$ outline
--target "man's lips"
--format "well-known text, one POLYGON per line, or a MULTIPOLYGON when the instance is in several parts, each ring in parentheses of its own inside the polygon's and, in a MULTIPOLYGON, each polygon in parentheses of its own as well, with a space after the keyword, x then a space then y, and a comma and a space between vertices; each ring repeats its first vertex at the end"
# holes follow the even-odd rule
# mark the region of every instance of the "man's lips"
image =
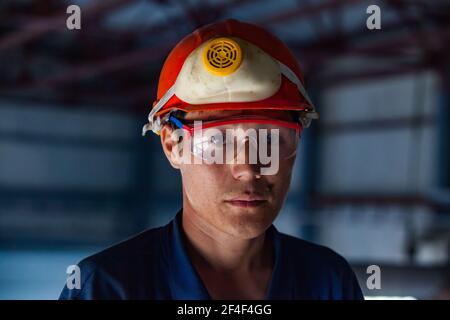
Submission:
POLYGON ((234 206, 243 207, 254 207, 262 205, 268 201, 264 198, 264 197, 256 195, 242 195, 244 196, 239 196, 225 201, 228 203, 234 206))

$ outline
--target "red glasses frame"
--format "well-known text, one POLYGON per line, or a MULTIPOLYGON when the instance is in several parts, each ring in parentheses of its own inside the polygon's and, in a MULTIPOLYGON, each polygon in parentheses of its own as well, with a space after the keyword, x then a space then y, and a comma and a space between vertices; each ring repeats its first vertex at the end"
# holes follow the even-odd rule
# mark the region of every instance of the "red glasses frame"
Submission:
MULTIPOLYGON (((251 123, 268 124, 280 126, 296 130, 297 134, 300 134, 304 127, 299 123, 287 121, 272 119, 266 119, 258 117, 254 118, 247 116, 246 117, 229 119, 225 120, 217 120, 207 121, 206 123, 202 123, 201 129, 205 129, 213 127, 231 124, 246 123, 251 123)), ((170 115, 168 120, 173 123, 179 128, 186 130, 192 136, 195 128, 191 125, 182 122, 177 118, 171 115, 170 115)))

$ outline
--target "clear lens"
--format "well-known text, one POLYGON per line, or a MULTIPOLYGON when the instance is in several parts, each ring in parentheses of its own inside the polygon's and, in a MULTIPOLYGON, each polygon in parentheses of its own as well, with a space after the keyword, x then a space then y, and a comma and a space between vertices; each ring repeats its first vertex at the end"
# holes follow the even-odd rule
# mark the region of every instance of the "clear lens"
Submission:
POLYGON ((299 138, 298 131, 294 129, 270 124, 233 124, 213 127, 194 131, 191 141, 191 150, 194 155, 203 159, 209 162, 218 162, 225 163, 236 162, 235 160, 253 163, 260 163, 263 157, 273 157, 277 155, 279 159, 286 159, 295 155, 297 149, 299 138))

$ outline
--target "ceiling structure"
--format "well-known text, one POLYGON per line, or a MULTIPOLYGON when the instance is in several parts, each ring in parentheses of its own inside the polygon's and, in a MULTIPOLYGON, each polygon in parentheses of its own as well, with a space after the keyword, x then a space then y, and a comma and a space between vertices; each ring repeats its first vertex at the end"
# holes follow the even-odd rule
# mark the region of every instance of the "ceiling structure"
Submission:
POLYGON ((340 83, 433 68, 439 70, 449 54, 450 32, 450 1, 402 0, 370 1, 353 0, 289 1, 224 0, 206 1, 158 0, 105 0, 99 1, 23 0, 17 1, 7 0, 0 3, 0 97, 33 101, 52 102, 57 106, 73 108, 92 106, 130 112, 146 113, 155 96, 158 77, 165 56, 180 39, 197 27, 215 21, 231 17, 263 25, 287 42, 299 59, 309 85, 319 87, 340 83), (372 3, 381 6, 382 30, 368 30, 366 26, 367 8, 372 3), (66 29, 66 7, 75 3, 81 7, 81 30, 66 29))

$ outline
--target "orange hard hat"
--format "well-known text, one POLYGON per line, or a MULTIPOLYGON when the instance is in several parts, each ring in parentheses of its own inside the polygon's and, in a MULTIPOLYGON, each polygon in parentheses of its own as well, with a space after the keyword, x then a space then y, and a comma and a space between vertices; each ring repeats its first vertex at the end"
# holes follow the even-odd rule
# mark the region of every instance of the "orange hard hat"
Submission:
POLYGON ((181 40, 172 50, 166 59, 160 74, 156 100, 149 115, 149 123, 143 127, 143 135, 150 130, 158 133, 169 113, 175 109, 187 112, 205 110, 266 109, 289 110, 303 111, 303 117, 311 119, 318 118, 314 106, 304 88, 304 80, 299 66, 293 54, 282 41, 261 27, 231 19, 203 26, 181 40))

